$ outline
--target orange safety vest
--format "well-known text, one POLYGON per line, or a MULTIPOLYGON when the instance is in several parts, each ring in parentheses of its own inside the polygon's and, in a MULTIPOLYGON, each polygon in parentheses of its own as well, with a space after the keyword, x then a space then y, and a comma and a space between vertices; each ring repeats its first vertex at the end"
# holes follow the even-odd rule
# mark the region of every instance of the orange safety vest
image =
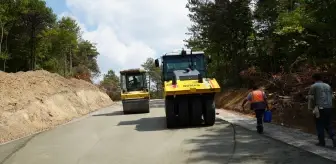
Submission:
POLYGON ((262 91, 258 90, 254 91, 251 92, 252 95, 251 96, 252 98, 251 103, 264 102, 264 95, 262 91))

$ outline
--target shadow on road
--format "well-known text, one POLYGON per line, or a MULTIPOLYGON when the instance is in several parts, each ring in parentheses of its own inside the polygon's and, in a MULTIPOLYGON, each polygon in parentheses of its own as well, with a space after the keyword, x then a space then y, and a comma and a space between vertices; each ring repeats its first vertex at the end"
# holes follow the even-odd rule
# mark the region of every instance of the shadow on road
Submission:
POLYGON ((95 114, 91 116, 113 116, 124 115, 123 111, 115 111, 113 112, 109 113, 95 114))
POLYGON ((312 164, 321 163, 328 164, 332 162, 321 157, 313 154, 282 143, 263 136, 253 131, 252 132, 236 126, 233 126, 224 121, 217 121, 216 124, 220 123, 228 125, 223 127, 222 125, 220 129, 210 128, 207 130, 207 134, 198 136, 198 137, 186 141, 186 144, 197 145, 191 150, 191 154, 197 154, 190 157, 187 162, 190 163, 216 163, 220 164, 231 163, 239 164, 244 163, 277 164, 281 163, 288 164, 295 164, 299 163, 312 164))
MULTIPOLYGON (((186 144, 196 145, 196 147, 191 150, 190 149, 190 154, 198 154, 197 156, 195 155, 191 156, 188 160, 187 163, 212 163, 214 162, 223 164, 228 161, 232 153, 233 143, 233 137, 232 133, 233 133, 232 129, 230 127, 226 127, 219 130, 216 130, 213 128, 206 130, 206 134, 197 137, 186 141, 186 144)), ((228 123, 222 120, 217 119, 216 122, 215 127, 219 124, 223 124, 227 126, 229 125, 228 123)))
POLYGON ((152 117, 150 118, 142 118, 137 120, 129 121, 123 121, 119 122, 118 126, 129 125, 136 125, 136 130, 139 131, 155 131, 162 130, 166 129, 165 117, 152 117))
MULTIPOLYGON (((198 128, 207 127, 204 125, 197 126, 179 127, 169 129, 167 129, 166 124, 166 119, 163 115, 162 117, 161 117, 141 118, 141 119, 129 121, 123 121, 119 122, 118 126, 129 125, 136 125, 136 130, 141 132, 142 131, 152 131, 165 130, 169 130, 186 129, 198 128)), ((216 124, 222 124, 223 122, 222 120, 218 119, 216 119, 216 124)))

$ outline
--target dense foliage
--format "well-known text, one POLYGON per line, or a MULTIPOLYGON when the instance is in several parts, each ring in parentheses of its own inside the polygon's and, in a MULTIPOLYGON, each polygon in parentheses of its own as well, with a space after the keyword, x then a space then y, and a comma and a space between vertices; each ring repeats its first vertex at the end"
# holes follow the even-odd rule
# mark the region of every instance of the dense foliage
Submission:
POLYGON ((162 98, 162 90, 161 73, 161 69, 156 67, 154 61, 156 60, 152 58, 148 58, 142 65, 142 66, 148 73, 150 79, 149 80, 149 86, 150 94, 151 98, 155 98, 154 99, 158 98, 162 98))
POLYGON ((113 70, 109 70, 108 73, 103 76, 103 80, 100 82, 100 86, 106 90, 106 92, 112 100, 119 100, 121 99, 120 80, 118 76, 117 76, 113 70))
POLYGON ((254 1, 246 0, 188 0, 187 8, 190 10, 189 16, 193 24, 189 29, 190 38, 186 40, 188 47, 195 49, 201 49, 206 51, 212 57, 214 62, 209 66, 211 74, 219 80, 222 86, 243 86, 247 80, 243 80, 241 74, 249 70, 264 73, 270 78, 281 72, 287 74, 298 71, 300 67, 314 67, 319 66, 326 70, 331 70, 336 56, 335 46, 336 42, 336 1, 308 0, 258 0, 254 1), (254 10, 250 10, 253 5, 254 10))
POLYGON ((73 76, 90 81, 92 77, 99 74, 99 70, 96 59, 99 54, 94 44, 81 38, 81 30, 77 22, 73 19, 69 17, 62 17, 59 21, 51 8, 46 6, 46 2, 42 0, 0 0, 0 70, 8 72, 14 72, 41 69, 47 70, 51 72, 55 72, 65 76, 73 76))

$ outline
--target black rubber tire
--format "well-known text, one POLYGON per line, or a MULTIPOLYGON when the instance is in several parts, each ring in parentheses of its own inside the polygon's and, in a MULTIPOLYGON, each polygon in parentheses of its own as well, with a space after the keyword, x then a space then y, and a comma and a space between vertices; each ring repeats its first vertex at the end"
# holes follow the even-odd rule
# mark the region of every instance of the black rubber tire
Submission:
POLYGON ((150 113, 150 110, 149 101, 146 105, 146 110, 145 108, 143 112, 146 113, 150 113))
MULTIPOLYGON (((129 112, 125 111, 124 109, 123 111, 124 116, 125 115, 129 114, 129 112)), ((122 108, 125 109, 125 106, 123 102, 122 104, 123 106, 124 107, 122 108)))
POLYGON ((148 106, 148 109, 144 110, 144 113, 150 113, 150 110, 148 106))
POLYGON ((178 104, 178 116, 179 124, 182 126, 188 126, 190 124, 189 121, 190 120, 189 117, 188 100, 186 99, 179 99, 178 104))
POLYGON ((150 112, 149 99, 146 103, 146 110, 145 108, 144 113, 150 113, 150 112))
POLYGON ((166 99, 165 102, 165 107, 166 121, 166 125, 168 129, 171 128, 177 127, 176 126, 176 120, 177 122, 176 117, 174 111, 174 101, 171 99, 166 99))
POLYGON ((193 108, 189 111, 191 111, 190 116, 191 125, 196 126, 197 126, 202 124, 202 109, 203 111, 202 106, 203 108, 202 103, 202 102, 200 98, 193 98, 191 101, 191 108, 193 108))
POLYGON ((216 114, 214 100, 212 99, 209 99, 205 100, 205 109, 203 113, 205 125, 209 126, 213 126, 215 123, 216 118, 216 114))

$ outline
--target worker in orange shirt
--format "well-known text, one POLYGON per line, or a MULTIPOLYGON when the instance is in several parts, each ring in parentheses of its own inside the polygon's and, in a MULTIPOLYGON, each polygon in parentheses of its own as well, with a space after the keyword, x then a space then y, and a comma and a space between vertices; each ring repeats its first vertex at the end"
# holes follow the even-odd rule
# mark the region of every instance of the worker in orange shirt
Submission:
POLYGON ((244 100, 242 106, 244 109, 245 104, 249 101, 251 105, 251 110, 254 110, 257 120, 257 129, 258 133, 263 133, 263 116, 265 112, 265 110, 269 108, 268 106, 267 99, 265 92, 259 89, 257 86, 253 85, 252 86, 252 87, 248 89, 252 89, 252 90, 244 100))

